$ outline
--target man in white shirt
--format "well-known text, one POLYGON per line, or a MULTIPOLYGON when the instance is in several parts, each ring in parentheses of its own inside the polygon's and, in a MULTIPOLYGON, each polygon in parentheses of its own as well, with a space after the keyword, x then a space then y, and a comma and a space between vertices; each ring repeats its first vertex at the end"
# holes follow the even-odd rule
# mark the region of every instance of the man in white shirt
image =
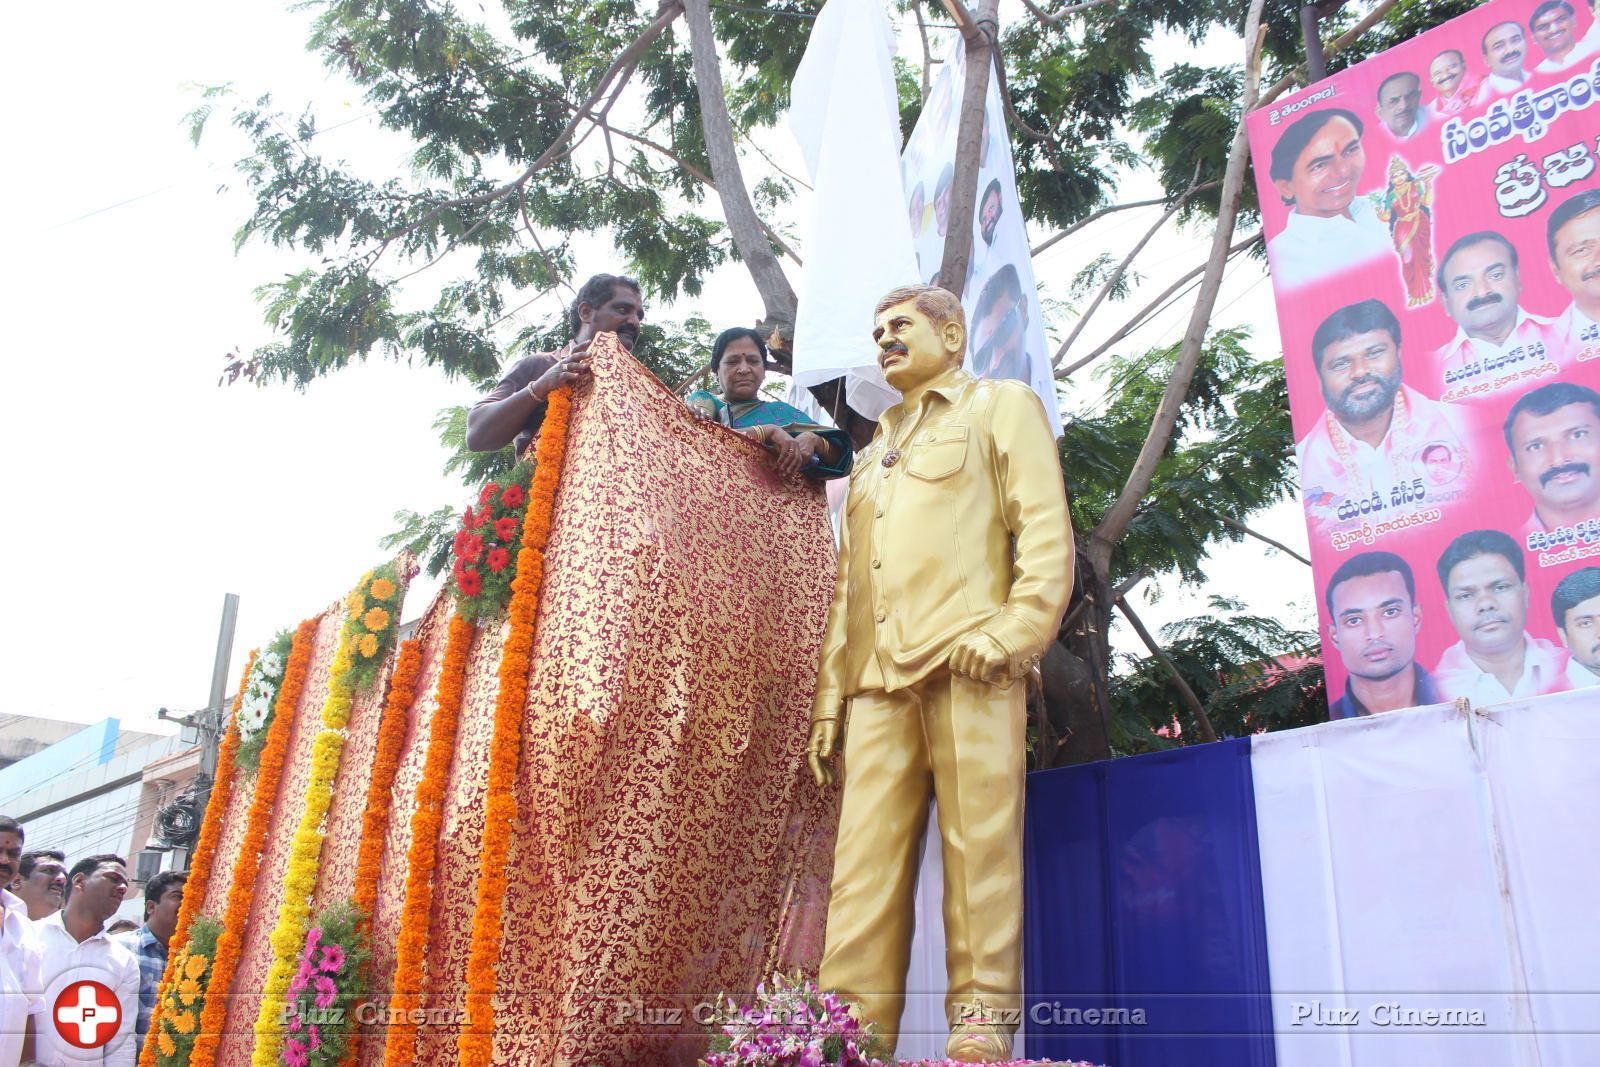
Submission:
POLYGON ((1571 196, 1552 210, 1547 221, 1547 238, 1552 274, 1572 297, 1572 304, 1555 322, 1557 340, 1563 359, 1581 363, 1600 356, 1600 189, 1590 188, 1571 196))
POLYGON ((1377 216, 1373 202, 1358 194, 1366 162, 1362 139, 1365 125, 1355 113, 1339 107, 1308 111, 1285 129, 1271 151, 1270 176, 1284 203, 1291 206, 1283 230, 1267 241, 1274 285, 1280 292, 1325 278, 1380 256, 1395 254, 1388 226, 1377 216))
POLYGON ((1557 73, 1575 66, 1593 54, 1593 50, 1579 43, 1575 34, 1575 8, 1566 0, 1545 0, 1533 10, 1529 25, 1532 36, 1546 56, 1545 60, 1535 67, 1535 71, 1542 74, 1557 73))
POLYGON ((140 971, 135 954, 105 933, 104 925, 118 909, 129 887, 123 858, 108 854, 82 859, 71 868, 65 908, 36 925, 44 950, 43 968, 45 1013, 38 1028, 38 1059, 48 1067, 134 1067, 139 1051, 135 1037, 140 971), (66 1032, 95 1047, 84 1048, 67 1041, 66 1032), (66 1006, 56 1005, 65 994, 66 1006))
POLYGON ((1336 310, 1317 328, 1311 340, 1312 357, 1328 409, 1296 447, 1309 517, 1320 525, 1354 522, 1374 514, 1370 509, 1352 515, 1351 509, 1377 493, 1380 508, 1442 501, 1455 495, 1429 476, 1425 454, 1443 449, 1448 462, 1458 473, 1470 462, 1452 411, 1402 383, 1401 324, 1388 306, 1374 297, 1336 310))
POLYGON ((1496 24, 1482 38, 1482 53, 1490 71, 1487 82, 1492 93, 1504 95, 1514 93, 1524 85, 1529 76, 1523 66, 1527 50, 1524 32, 1519 22, 1507 22, 1496 24))
POLYGON ((1552 595, 1552 613, 1561 641, 1573 655, 1566 672, 1566 677, 1573 689, 1600 686, 1600 567, 1588 566, 1577 570, 1565 576, 1557 585, 1552 595))
POLYGON ((1569 653, 1553 642, 1532 636, 1525 630, 1529 593, 1522 551, 1510 536, 1498 530, 1475 530, 1456 537, 1441 555, 1436 568, 1445 593, 1447 612, 1461 640, 1443 653, 1433 676, 1445 699, 1466 697, 1476 706, 1570 689, 1565 673, 1569 653))
POLYGON ((1559 355, 1554 321, 1527 312, 1518 305, 1522 289, 1516 248, 1505 236, 1493 231, 1480 231, 1463 236, 1452 244, 1440 261, 1436 279, 1444 308, 1459 327, 1456 335, 1436 352, 1442 399, 1451 400, 1451 391, 1493 381, 1512 371, 1529 368, 1559 355))
POLYGON ((1375 112, 1386 129, 1399 141, 1409 140, 1424 130, 1427 124, 1427 112, 1422 106, 1421 76, 1411 72, 1403 71, 1388 76, 1378 87, 1375 112))
POLYGON ((1544 547, 1527 535, 1565 527, 1574 528, 1588 520, 1600 520, 1600 393, 1573 382, 1555 381, 1528 391, 1511 406, 1503 426, 1511 470, 1533 499, 1534 508, 1523 530, 1528 549, 1544 547))
MULTIPOLYGON (((35 1060, 34 1019, 43 1006, 42 951, 35 929, 27 917, 25 902, 8 890, 0 889, 0 1067, 12 1067, 35 1060)), ((23 827, 11 817, 0 815, 0 886, 9 885, 18 873, 24 838, 23 827)))

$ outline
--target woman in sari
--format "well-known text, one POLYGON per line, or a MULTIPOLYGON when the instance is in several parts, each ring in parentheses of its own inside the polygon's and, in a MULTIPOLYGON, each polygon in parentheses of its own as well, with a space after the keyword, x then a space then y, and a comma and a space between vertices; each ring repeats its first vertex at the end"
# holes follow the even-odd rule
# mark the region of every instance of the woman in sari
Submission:
POLYGON ((751 328, 737 327, 723 331, 713 343, 711 363, 723 394, 720 398, 705 390, 696 391, 684 399, 698 417, 718 422, 762 443, 774 453, 774 467, 781 476, 799 472, 817 480, 842 477, 850 471, 853 449, 847 433, 814 423, 803 412, 783 402, 762 397, 759 391, 765 377, 767 349, 759 334, 751 328))

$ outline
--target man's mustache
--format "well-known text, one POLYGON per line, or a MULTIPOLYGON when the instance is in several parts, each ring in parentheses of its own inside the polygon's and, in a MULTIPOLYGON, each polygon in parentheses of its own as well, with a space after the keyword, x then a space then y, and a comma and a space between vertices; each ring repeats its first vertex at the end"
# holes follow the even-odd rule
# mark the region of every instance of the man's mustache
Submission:
POLYGON ((1347 402, 1356 390, 1373 385, 1384 388, 1388 385, 1383 377, 1375 375, 1368 375, 1354 381, 1341 393, 1341 400, 1347 402))
POLYGON ((1540 474, 1540 485, 1544 486, 1557 477, 1567 474, 1582 474, 1586 476, 1590 473, 1590 467, 1587 463, 1579 462, 1574 462, 1550 469, 1540 474))
POLYGON ((881 350, 879 359, 895 354, 908 354, 908 350, 903 344, 895 343, 881 350))
POLYGON ((1492 293, 1471 300, 1466 306, 1468 310, 1475 310, 1498 303, 1503 302, 1503 297, 1496 293, 1492 293))

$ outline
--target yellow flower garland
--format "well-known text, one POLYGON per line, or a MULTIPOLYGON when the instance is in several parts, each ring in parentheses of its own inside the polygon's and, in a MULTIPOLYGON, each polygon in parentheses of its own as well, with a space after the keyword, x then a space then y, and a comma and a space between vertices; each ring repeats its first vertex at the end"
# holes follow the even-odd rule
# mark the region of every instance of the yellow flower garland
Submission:
MULTIPOLYGON (((302 819, 294 837, 287 868, 284 899, 270 940, 273 956, 254 1029, 256 1037, 252 1058, 252 1067, 280 1067, 283 1009, 298 953, 306 938, 324 838, 323 823, 331 803, 333 787, 342 755, 345 728, 351 715, 352 693, 349 676, 353 661, 349 627, 344 627, 330 669, 329 691, 322 714, 324 728, 314 745, 302 819)), ((347 601, 347 609, 356 607, 355 596, 347 601)))

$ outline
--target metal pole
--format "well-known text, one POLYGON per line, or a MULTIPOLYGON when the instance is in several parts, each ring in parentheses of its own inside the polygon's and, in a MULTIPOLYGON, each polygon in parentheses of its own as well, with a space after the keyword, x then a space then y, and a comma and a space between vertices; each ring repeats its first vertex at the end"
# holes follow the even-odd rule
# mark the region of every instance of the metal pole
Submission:
POLYGON ((214 664, 209 700, 202 721, 200 742, 202 746, 201 770, 208 780, 214 779, 223 729, 224 705, 227 698, 227 680, 240 598, 237 594, 227 593, 225 597, 214 664))

